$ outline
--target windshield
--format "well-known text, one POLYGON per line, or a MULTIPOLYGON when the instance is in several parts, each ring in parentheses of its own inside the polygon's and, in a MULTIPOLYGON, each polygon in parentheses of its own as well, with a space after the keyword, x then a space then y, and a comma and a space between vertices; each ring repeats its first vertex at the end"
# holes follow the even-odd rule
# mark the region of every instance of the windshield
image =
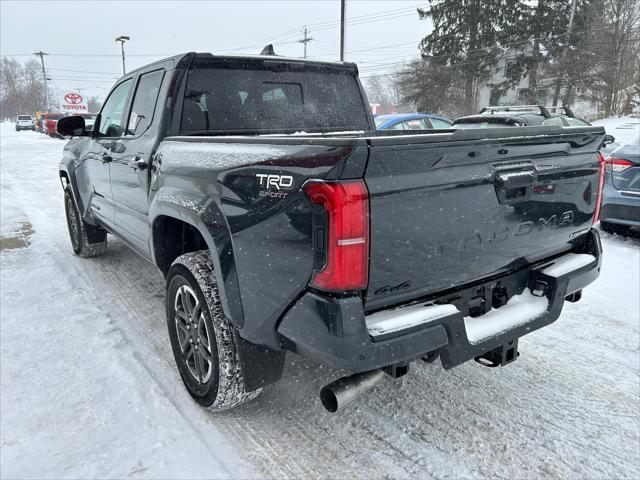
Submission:
POLYGON ((244 133, 283 132, 281 133, 369 130, 369 117, 356 80, 352 74, 340 71, 312 70, 299 71, 232 68, 207 68, 192 68, 188 75, 181 122, 181 131, 185 134, 201 132, 244 133))
POLYGON ((19 115, 18 118, 18 120, 30 120, 32 119, 31 116, 25 115, 19 115))

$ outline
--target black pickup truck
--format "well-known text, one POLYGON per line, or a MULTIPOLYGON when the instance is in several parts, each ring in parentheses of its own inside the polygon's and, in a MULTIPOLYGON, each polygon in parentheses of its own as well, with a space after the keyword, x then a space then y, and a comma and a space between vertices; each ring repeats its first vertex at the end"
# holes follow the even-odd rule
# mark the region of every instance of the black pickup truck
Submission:
POLYGON ((186 388, 199 403, 214 410, 229 408, 256 397, 263 386, 279 380, 287 350, 341 369, 346 376, 322 389, 320 396, 325 407, 333 412, 386 375, 396 378, 406 373, 412 360, 440 361, 447 370, 471 359, 488 366, 504 365, 518 358, 518 338, 557 320, 566 301, 579 301, 582 289, 600 274, 601 244, 593 225, 598 216, 603 174, 600 149, 605 137, 603 128, 550 126, 427 131, 376 131, 354 64, 305 61, 274 56, 237 57, 190 53, 157 62, 127 74, 112 88, 93 127, 87 129, 81 116, 59 120, 58 133, 70 137, 59 169, 73 251, 85 258, 106 252, 107 231, 155 264, 166 277, 166 316, 175 359, 186 388))

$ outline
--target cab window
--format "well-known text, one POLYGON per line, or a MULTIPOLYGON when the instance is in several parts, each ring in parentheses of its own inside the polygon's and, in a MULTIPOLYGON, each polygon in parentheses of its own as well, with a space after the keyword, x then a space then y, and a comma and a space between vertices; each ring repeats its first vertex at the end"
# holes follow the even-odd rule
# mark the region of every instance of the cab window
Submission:
POLYGON ((141 75, 136 90, 127 126, 126 135, 138 135, 146 131, 151 124, 164 73, 163 69, 141 75))
POLYGON ((132 80, 128 79, 119 85, 114 89, 102 108, 99 129, 100 136, 109 137, 117 137, 121 136, 123 132, 124 116, 124 112, 128 96, 132 86, 132 80))

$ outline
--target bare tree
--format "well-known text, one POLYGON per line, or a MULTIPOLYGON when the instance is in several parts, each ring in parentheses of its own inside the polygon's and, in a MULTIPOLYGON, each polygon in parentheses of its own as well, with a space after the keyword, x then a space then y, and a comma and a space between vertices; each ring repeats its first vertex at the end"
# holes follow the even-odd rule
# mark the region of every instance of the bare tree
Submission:
POLYGON ((3 118, 12 118, 19 114, 32 114, 36 111, 44 108, 44 87, 41 76, 39 63, 35 60, 31 60, 22 65, 14 59, 5 57, 0 60, 0 116, 3 118))
POLYGON ((625 103, 630 101, 630 97, 636 86, 640 84, 640 75, 638 71, 640 52, 640 2, 636 0, 605 0, 605 22, 612 27, 606 30, 600 42, 602 63, 598 73, 604 85, 602 99, 604 115, 621 114, 625 103))
POLYGON ((401 99, 397 83, 395 80, 393 75, 387 74, 389 75, 375 75, 367 78, 364 87, 370 102, 379 104, 383 110, 387 111, 396 106, 400 103, 401 99))
POLYGON ((20 73, 21 65, 14 59, 5 57, 0 60, 0 106, 2 110, 1 114, 2 118, 14 117, 21 107, 20 102, 21 98, 19 93, 20 73))

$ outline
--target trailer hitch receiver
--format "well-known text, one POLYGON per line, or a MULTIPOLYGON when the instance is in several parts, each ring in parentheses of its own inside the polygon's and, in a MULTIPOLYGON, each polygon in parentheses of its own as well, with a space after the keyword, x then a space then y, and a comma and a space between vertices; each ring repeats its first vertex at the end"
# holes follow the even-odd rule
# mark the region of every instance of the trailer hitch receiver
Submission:
POLYGON ((508 342, 507 343, 474 358, 475 361, 481 365, 493 368, 493 367, 504 366, 516 360, 519 356, 518 347, 518 339, 515 339, 508 342))

